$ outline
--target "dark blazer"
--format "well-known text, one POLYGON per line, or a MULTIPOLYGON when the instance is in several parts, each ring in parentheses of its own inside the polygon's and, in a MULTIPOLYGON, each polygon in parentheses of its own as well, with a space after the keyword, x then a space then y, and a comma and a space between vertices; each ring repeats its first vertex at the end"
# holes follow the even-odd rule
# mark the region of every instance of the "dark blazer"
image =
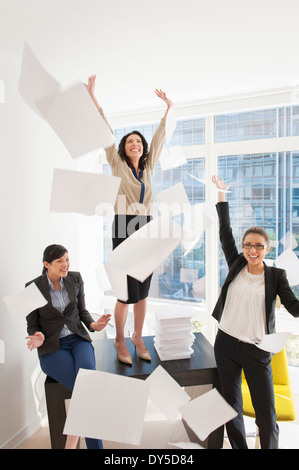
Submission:
MULTIPOLYGON (((224 283, 219 297, 212 314, 219 322, 221 318, 229 285, 247 263, 247 262, 242 252, 239 255, 235 242, 230 224, 229 207, 227 202, 221 202, 216 205, 219 219, 219 231, 221 244, 229 269, 229 271, 224 283)), ((299 317, 299 302, 291 289, 286 276, 286 271, 282 269, 268 266, 264 262, 265 272, 265 290, 266 318, 267 334, 275 333, 275 312, 276 300, 277 294, 280 298, 281 302, 288 311, 295 317, 299 317)))
POLYGON ((28 334, 31 335, 38 331, 43 333, 45 337, 43 345, 38 348, 38 354, 39 356, 59 350, 59 336, 64 324, 70 328, 72 332, 89 341, 92 341, 86 329, 81 322, 91 331, 89 327, 90 323, 94 321, 85 306, 84 284, 81 276, 79 272, 74 272, 70 271, 64 280, 64 284, 69 294, 70 302, 62 314, 52 305, 49 284, 46 273, 27 283, 25 287, 34 282, 48 302, 48 304, 32 312, 26 317, 28 334))

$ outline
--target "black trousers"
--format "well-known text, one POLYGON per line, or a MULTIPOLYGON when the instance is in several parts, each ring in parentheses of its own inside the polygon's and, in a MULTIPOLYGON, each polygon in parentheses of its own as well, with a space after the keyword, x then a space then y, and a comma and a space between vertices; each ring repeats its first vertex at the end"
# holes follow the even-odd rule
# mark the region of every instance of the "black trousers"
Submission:
POLYGON ((246 449, 247 447, 245 430, 243 416, 243 402, 241 389, 242 375, 242 369, 244 369, 244 373, 248 384, 256 417, 256 424, 259 430, 261 445, 262 449, 278 449, 279 428, 276 422, 276 417, 271 359, 271 354, 258 348, 251 344, 243 342, 219 330, 218 331, 214 348, 221 388, 221 393, 225 400, 238 412, 238 416, 226 424, 227 434, 233 449, 246 449))

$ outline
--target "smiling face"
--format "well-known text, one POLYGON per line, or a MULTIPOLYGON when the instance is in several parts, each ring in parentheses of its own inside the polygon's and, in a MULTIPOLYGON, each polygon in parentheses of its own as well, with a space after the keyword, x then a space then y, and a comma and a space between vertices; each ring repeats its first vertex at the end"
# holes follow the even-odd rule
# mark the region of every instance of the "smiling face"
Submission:
POLYGON ((59 258, 54 260, 50 263, 49 263, 45 261, 44 264, 48 271, 48 275, 51 281, 54 282, 61 278, 65 278, 67 276, 70 265, 69 256, 67 251, 64 255, 59 258))
POLYGON ((125 152, 127 156, 130 160, 133 159, 139 159, 143 154, 143 146, 141 137, 136 134, 132 134, 127 137, 125 144, 125 152))
POLYGON ((267 246, 267 241, 263 235, 256 233, 248 233, 245 237, 243 241, 243 253, 248 263, 248 271, 254 273, 258 272, 263 270, 263 261, 269 250, 269 246, 267 246), (254 247, 246 248, 246 244, 254 245, 254 247), (264 247, 261 249, 257 249, 255 245, 264 247))

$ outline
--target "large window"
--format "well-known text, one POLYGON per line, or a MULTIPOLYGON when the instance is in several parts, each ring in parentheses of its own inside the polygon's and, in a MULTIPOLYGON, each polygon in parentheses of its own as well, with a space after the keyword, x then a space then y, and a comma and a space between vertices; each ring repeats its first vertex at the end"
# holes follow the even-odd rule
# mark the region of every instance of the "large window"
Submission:
POLYGON ((299 135, 299 106, 280 108, 238 113, 215 116, 215 143, 247 140, 264 139, 282 137, 295 136, 299 135))

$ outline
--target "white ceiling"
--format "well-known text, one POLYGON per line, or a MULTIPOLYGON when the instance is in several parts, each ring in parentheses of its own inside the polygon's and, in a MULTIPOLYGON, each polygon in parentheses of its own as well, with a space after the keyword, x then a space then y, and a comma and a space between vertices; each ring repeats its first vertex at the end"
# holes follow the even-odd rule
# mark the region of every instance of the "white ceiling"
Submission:
POLYGON ((156 87, 164 89, 177 104, 260 90, 292 86, 299 83, 299 0, 70 0, 0 0, 0 47, 21 58, 24 40, 27 41, 43 65, 63 86, 68 87, 79 79, 86 81, 89 74, 97 74, 96 95, 108 114, 148 108, 158 108, 161 104, 153 92, 156 87))

